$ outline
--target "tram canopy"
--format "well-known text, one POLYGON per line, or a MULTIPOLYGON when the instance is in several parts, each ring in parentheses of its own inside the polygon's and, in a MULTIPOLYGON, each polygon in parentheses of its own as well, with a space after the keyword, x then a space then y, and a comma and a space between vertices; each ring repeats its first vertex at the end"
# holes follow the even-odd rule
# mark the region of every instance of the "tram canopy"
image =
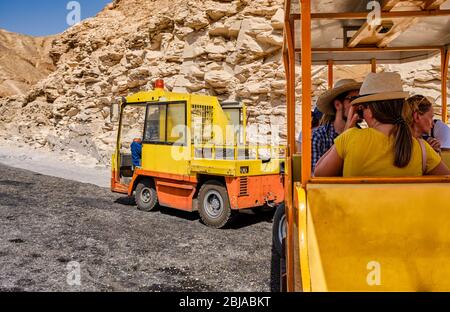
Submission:
MULTIPOLYGON (((444 49, 450 49, 450 0, 415 0, 411 1, 397 0, 378 0, 379 6, 373 5, 373 1, 347 0, 334 1, 326 0, 313 0, 311 4, 312 65, 326 65, 329 59, 335 64, 365 64, 370 63, 372 59, 376 59, 378 64, 388 64, 403 63, 426 59, 438 54, 444 49), (376 24, 368 24, 376 17, 380 18, 376 24), (376 8, 380 9, 377 14, 376 8)), ((297 34, 301 34, 301 18, 299 1, 291 1, 289 18, 291 25, 297 34)), ((299 54, 301 50, 301 36, 295 36, 295 51, 299 54)), ((298 54, 295 60, 300 61, 298 54)))

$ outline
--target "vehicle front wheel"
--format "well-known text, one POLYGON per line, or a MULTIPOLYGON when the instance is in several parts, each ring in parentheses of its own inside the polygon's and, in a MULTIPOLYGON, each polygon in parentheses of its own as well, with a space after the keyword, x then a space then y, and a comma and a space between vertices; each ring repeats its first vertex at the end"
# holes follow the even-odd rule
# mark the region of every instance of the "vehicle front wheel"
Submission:
POLYGON ((157 193, 153 181, 150 179, 142 179, 138 184, 135 190, 135 199, 139 210, 148 212, 153 210, 156 206, 158 201, 157 197, 157 193))
POLYGON ((202 220, 206 225, 215 228, 223 228, 227 224, 230 219, 231 215, 231 209, 228 196, 227 189, 221 183, 217 181, 211 180, 202 185, 199 192, 198 196, 199 200, 199 213, 202 220))

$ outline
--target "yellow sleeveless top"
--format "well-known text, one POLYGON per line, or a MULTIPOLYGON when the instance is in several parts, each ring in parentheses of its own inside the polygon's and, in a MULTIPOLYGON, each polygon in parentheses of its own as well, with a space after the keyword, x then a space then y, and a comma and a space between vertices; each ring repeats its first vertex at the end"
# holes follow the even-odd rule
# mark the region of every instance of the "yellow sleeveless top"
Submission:
MULTIPOLYGON (((417 139, 413 139, 413 147, 411 160, 407 166, 403 168, 394 167, 394 148, 393 150, 394 139, 373 128, 368 128, 364 129, 352 128, 338 136, 335 140, 335 146, 338 154, 344 161, 343 176, 348 177, 365 176, 370 177, 374 176, 387 177, 410 176, 421 176, 423 167, 422 156, 422 151, 419 143, 417 139)), ((426 174, 438 166, 441 161, 441 157, 428 143, 424 142, 427 157, 426 166, 426 174)))

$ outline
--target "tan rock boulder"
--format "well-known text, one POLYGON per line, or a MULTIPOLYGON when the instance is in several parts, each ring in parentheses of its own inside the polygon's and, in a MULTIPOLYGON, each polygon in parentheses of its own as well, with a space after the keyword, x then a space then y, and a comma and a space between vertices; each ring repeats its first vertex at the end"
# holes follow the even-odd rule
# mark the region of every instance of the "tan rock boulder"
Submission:
POLYGON ((184 22, 184 25, 193 29, 197 31, 206 27, 210 24, 210 23, 207 17, 206 12, 196 11, 192 11, 186 18, 184 22))
POLYGON ((223 88, 227 87, 230 82, 232 81, 233 77, 233 75, 228 72, 224 70, 212 70, 205 73, 205 81, 214 88, 223 88))
POLYGON ((284 26, 284 16, 285 14, 284 9, 280 8, 276 11, 276 12, 271 19, 271 26, 276 30, 283 30, 284 26))
POLYGON ((103 65, 108 66, 113 66, 119 63, 120 63, 121 60, 123 56, 123 53, 110 51, 105 53, 104 53, 99 56, 99 60, 101 61, 103 65))
POLYGON ((209 35, 212 36, 217 36, 228 37, 229 35, 229 26, 228 26, 221 22, 216 22, 210 27, 209 31, 209 35))
POLYGON ((213 1, 208 1, 206 4, 206 10, 205 10, 207 15, 212 21, 216 21, 226 16, 231 16, 236 14, 237 12, 237 8, 236 3, 224 3, 213 1))
POLYGON ((242 22, 241 27, 241 31, 246 33, 248 35, 256 36, 261 33, 266 32, 270 32, 274 29, 273 28, 268 20, 264 18, 258 17, 251 17, 253 18, 244 19, 242 22))

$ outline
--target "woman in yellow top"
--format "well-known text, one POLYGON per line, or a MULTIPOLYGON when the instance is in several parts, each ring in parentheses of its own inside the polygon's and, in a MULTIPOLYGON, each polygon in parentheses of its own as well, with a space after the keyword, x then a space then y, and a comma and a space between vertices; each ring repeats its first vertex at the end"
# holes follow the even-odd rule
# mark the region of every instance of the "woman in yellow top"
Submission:
POLYGON ((355 107, 360 111, 369 127, 365 129, 351 128, 336 138, 333 146, 318 162, 314 173, 315 177, 326 176, 342 176, 346 177, 365 176, 382 176, 387 177, 433 175, 450 175, 450 171, 442 161, 439 155, 424 141, 413 138, 411 130, 403 117, 405 107, 405 100, 409 94, 403 91, 401 79, 397 73, 370 73, 366 78, 361 88, 359 97, 352 102, 351 121, 356 120, 355 107))

